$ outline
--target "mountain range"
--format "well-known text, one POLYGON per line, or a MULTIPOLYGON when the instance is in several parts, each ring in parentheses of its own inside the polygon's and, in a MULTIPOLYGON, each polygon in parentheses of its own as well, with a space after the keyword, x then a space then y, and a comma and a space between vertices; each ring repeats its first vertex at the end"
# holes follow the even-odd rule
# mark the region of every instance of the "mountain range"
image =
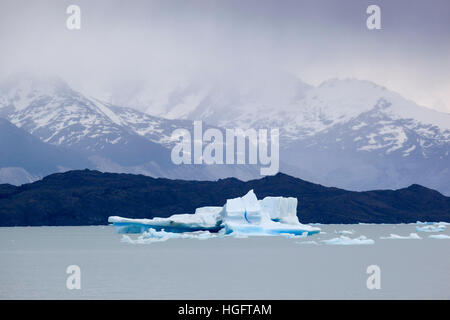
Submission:
POLYGON ((151 114, 172 119, 204 120, 213 125, 228 128, 280 128, 280 171, 323 184, 355 190, 368 190, 378 188, 400 188, 417 182, 450 195, 450 114, 436 111, 419 105, 373 82, 354 79, 333 79, 325 81, 316 87, 308 85, 297 78, 284 74, 279 74, 273 78, 254 79, 250 81, 236 79, 234 83, 215 82, 180 85, 167 94, 167 98, 154 101, 146 95, 149 91, 144 88, 127 98, 122 96, 116 100, 151 114))
POLYGON ((172 133, 177 127, 193 131, 193 121, 202 120, 205 128, 280 129, 280 171, 321 184, 354 190, 387 189, 401 188, 416 183, 450 195, 450 114, 435 111, 418 105, 385 88, 368 81, 352 79, 326 81, 317 87, 311 86, 294 77, 284 75, 263 81, 226 83, 218 82, 197 82, 175 87, 157 104, 146 96, 153 96, 146 90, 134 92, 132 96, 113 99, 107 103, 73 90, 67 83, 56 77, 46 77, 27 74, 15 74, 0 84, 0 118, 6 119, 0 122, 1 131, 0 182, 19 184, 33 181, 53 172, 87 168, 103 171, 142 174, 150 176, 192 180, 215 180, 220 178, 235 177, 244 180, 260 178, 259 165, 174 165, 170 160, 170 152, 176 141, 171 139, 172 133))

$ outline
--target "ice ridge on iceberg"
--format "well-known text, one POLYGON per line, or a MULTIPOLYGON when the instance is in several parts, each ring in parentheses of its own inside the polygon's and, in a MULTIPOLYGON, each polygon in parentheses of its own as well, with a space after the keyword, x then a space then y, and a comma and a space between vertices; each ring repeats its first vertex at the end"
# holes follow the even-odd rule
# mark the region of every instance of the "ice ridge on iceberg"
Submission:
POLYGON ((194 214, 176 214, 166 218, 140 219, 132 219, 115 216, 107 218, 118 233, 144 233, 150 230, 177 233, 204 231, 238 235, 288 235, 303 236, 315 234, 320 232, 320 228, 302 224, 298 221, 297 212, 297 199, 290 197, 266 197, 259 201, 251 189, 245 196, 232 199, 228 199, 223 207, 205 207, 197 208, 194 214))

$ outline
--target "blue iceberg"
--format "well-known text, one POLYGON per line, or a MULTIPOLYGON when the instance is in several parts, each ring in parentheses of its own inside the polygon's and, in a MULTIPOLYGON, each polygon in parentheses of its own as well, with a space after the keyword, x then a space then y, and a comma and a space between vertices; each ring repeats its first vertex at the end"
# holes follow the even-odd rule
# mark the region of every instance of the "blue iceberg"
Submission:
POLYGON ((298 221, 297 212, 297 199, 290 197, 266 197, 259 201, 251 189, 247 194, 242 197, 227 200, 226 204, 222 207, 205 207, 197 208, 194 214, 176 214, 166 218, 140 219, 132 219, 115 216, 109 217, 108 221, 112 223, 117 233, 134 233, 157 234, 157 232, 182 233, 209 232, 213 234, 218 233, 225 235, 240 236, 255 235, 272 235, 305 236, 320 233, 320 228, 302 224, 298 221))

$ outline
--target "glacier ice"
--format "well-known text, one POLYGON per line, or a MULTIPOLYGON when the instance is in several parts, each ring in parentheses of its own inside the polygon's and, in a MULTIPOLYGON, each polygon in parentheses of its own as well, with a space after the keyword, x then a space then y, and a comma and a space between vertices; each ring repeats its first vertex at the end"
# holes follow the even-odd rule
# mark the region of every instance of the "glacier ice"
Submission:
POLYGON ((127 235, 123 235, 121 241, 126 243, 137 244, 144 244, 156 242, 162 242, 171 239, 196 239, 203 240, 218 237, 218 234, 212 233, 208 231, 201 231, 178 233, 173 232, 157 231, 151 228, 145 232, 136 239, 133 239, 127 235))
POLYGON ((137 240, 133 240, 127 236, 121 240, 126 242, 141 243, 160 241, 164 241, 170 238, 208 238, 215 234, 231 235, 237 237, 245 237, 253 235, 279 235, 287 237, 304 237, 320 232, 320 228, 302 224, 298 221, 297 212, 297 199, 290 197, 266 197, 259 201, 251 189, 247 194, 242 197, 227 200, 223 207, 203 207, 197 208, 194 214, 176 214, 166 218, 140 219, 132 219, 115 216, 111 216, 107 219, 114 227, 117 233, 143 233, 137 240))
POLYGON ((355 231, 353 230, 343 230, 339 231, 334 231, 337 233, 341 235, 351 235, 355 233, 355 231))
POLYGON ((438 234, 440 235, 430 235, 429 238, 436 239, 450 239, 450 236, 448 235, 442 234, 438 234))
POLYGON ((421 225, 431 225, 434 223, 432 222, 427 222, 417 221, 416 224, 421 225))
POLYGON ((227 234, 234 233, 253 235, 274 235, 289 234, 299 236, 303 236, 304 234, 311 235, 320 231, 319 228, 301 224, 296 214, 297 202, 297 198, 267 197, 262 200, 258 200, 252 189, 246 195, 240 198, 228 199, 221 212, 222 224, 227 234))
POLYGON ((386 237, 380 237, 380 239, 423 239, 416 233, 411 233, 407 236, 402 236, 395 234, 390 234, 390 236, 386 237))
POLYGON ((364 236, 362 236, 355 238, 351 238, 344 236, 340 236, 340 237, 327 240, 323 240, 323 242, 327 245, 365 245, 374 244, 374 240, 368 238, 364 236))
POLYGON ((446 229, 446 225, 439 223, 440 224, 427 225, 420 227, 417 226, 416 229, 419 232, 442 232, 446 229))
POLYGON ((307 245, 305 244, 317 245, 319 244, 315 241, 302 241, 300 242, 295 242, 298 244, 307 245))
POLYGON ((152 219, 132 219, 115 216, 108 217, 108 222, 113 223, 115 229, 117 233, 140 233, 148 231, 150 229, 157 231, 163 230, 167 232, 185 232, 206 231, 217 232, 221 229, 220 224, 220 213, 223 207, 204 207, 200 208, 197 208, 195 214, 176 214, 166 218, 161 218, 157 217, 152 219))

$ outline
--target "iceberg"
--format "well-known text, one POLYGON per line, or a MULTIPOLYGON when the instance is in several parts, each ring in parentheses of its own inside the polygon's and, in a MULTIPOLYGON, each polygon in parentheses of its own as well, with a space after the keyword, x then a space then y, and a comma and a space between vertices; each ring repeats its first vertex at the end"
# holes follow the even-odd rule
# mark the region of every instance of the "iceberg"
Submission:
MULTIPOLYGON (((298 221, 297 212, 297 199, 290 197, 266 197, 259 201, 252 189, 246 195, 232 199, 228 199, 223 207, 210 206, 197 208, 194 214, 175 214, 167 218, 139 219, 133 219, 116 216, 110 216, 107 221, 113 224, 115 231, 120 234, 135 233, 142 233, 139 242, 143 242, 151 238, 157 241, 163 241, 169 238, 177 238, 198 237, 195 233, 208 232, 208 236, 215 233, 244 237, 251 235, 278 235, 290 237, 303 237, 321 232, 320 228, 302 224, 298 221), (187 236, 172 235, 173 233, 183 233, 187 236)), ((125 238, 124 242, 130 242, 130 238, 125 238)))

